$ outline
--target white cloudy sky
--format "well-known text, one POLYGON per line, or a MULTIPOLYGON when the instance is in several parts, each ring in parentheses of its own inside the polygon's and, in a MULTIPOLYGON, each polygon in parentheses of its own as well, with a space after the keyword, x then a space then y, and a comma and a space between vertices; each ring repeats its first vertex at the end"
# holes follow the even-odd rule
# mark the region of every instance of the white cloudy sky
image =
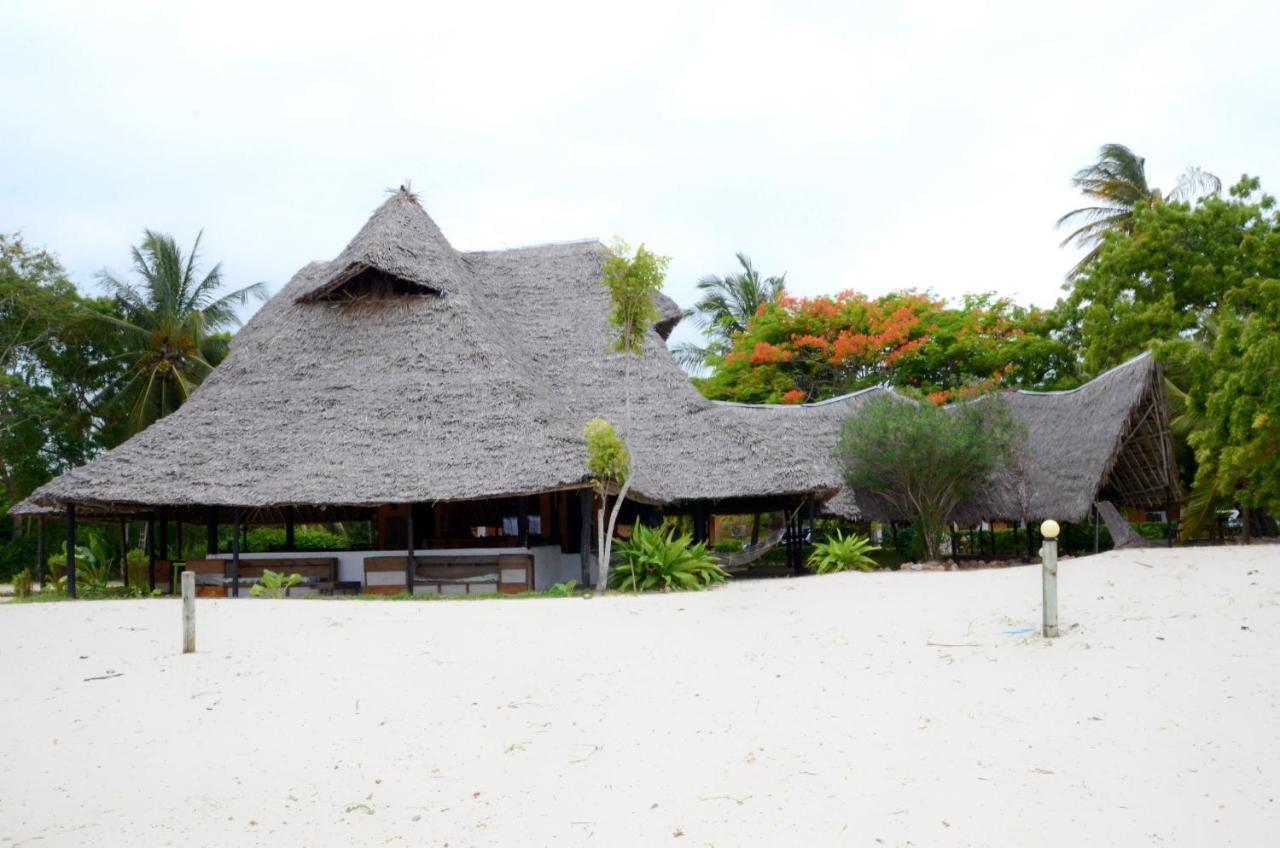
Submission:
POLYGON ((732 271, 734 250, 743 250, 802 295, 853 288, 876 294, 902 287, 928 288, 946 296, 990 288, 1039 305, 1052 303, 1072 256, 1059 248, 1053 221, 1076 202, 1068 178, 1104 142, 1123 141, 1147 157, 1152 182, 1168 186, 1187 165, 1198 164, 1230 181, 1246 170, 1280 191, 1280 5, 1274 2, 870 3, 428 3, 68 3, 7 1, 0 9, 0 228, 55 251, 86 289, 102 266, 125 270, 128 248, 146 226, 189 239, 203 227, 208 259, 221 259, 231 283, 266 280, 274 292, 306 261, 335 255, 391 187, 408 178, 454 244, 465 250, 619 234, 674 257, 667 291, 687 306, 699 275, 732 271))

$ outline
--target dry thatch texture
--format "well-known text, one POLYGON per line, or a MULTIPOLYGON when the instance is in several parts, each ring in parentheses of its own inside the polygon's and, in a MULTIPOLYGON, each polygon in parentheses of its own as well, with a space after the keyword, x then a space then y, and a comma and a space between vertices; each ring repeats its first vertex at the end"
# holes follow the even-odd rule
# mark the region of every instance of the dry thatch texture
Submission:
POLYGON ((820 404, 811 409, 733 411, 703 399, 670 356, 659 333, 673 327, 680 310, 666 297, 660 303, 662 318, 639 358, 608 353, 608 293, 599 281, 605 249, 596 241, 459 255, 412 196, 402 191, 388 199, 335 261, 305 266, 235 337, 230 354, 182 408, 114 450, 38 489, 32 500, 48 507, 71 501, 120 512, 136 506, 166 506, 194 514, 200 504, 265 509, 287 504, 345 506, 485 498, 581 486, 585 476, 585 449, 579 432, 589 417, 603 416, 623 429, 634 457, 634 496, 654 502, 834 492, 839 483, 826 438, 839 424, 820 404), (393 298, 376 299, 342 288, 370 270, 413 284, 393 298))
MULTIPOLYGON (((1088 519, 1094 502, 1103 497, 1128 506, 1158 508, 1181 500, 1161 373, 1150 354, 1143 354, 1075 389, 1056 392, 1011 391, 1001 394, 1016 417, 1027 426, 1027 452, 1014 467, 1000 469, 961 509, 955 519, 964 526, 985 520, 1020 521, 1051 517, 1069 522, 1088 519)), ((827 513, 851 518, 904 519, 874 497, 842 491, 825 505, 827 513)))
MULTIPOLYGON (((752 406, 709 402, 693 387, 662 341, 682 315, 674 302, 661 297, 659 319, 639 358, 607 352, 609 295, 600 282, 605 248, 595 241, 463 254, 456 252, 413 196, 402 190, 386 201, 335 261, 307 265, 234 338, 229 356, 180 409, 119 447, 43 486, 32 495, 32 504, 57 508, 72 500, 102 515, 127 515, 140 508, 167 506, 172 516, 201 521, 204 506, 240 507, 263 520, 280 519, 282 505, 306 506, 308 515, 354 513, 376 504, 480 499, 583 486, 586 456, 580 432, 588 418, 603 416, 621 429, 633 454, 633 496, 656 503, 834 495, 842 479, 832 453, 844 417, 881 388, 805 406, 752 406)), ((1088 508, 1143 381, 1150 379, 1150 362, 1129 365, 1073 393, 1010 395, 1053 467, 1062 471, 1054 487, 1035 477, 1036 503, 1066 506, 1046 513, 1072 519, 1088 508)), ((1005 510, 1007 498, 997 486, 983 518, 1005 510)), ((832 507, 846 516, 859 514, 851 498, 842 495, 832 507)))

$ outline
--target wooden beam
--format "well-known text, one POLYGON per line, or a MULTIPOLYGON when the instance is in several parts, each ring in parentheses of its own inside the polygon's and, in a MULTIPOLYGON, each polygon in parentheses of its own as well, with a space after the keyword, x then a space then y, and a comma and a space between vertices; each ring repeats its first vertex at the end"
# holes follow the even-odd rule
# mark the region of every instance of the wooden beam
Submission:
POLYGON ((129 584, 128 567, 127 563, 128 543, 127 521, 123 520, 119 522, 119 542, 121 561, 122 583, 126 588, 129 584))
POLYGON ((37 519, 37 545, 36 572, 34 579, 38 585, 38 589, 43 590, 44 578, 47 565, 47 557, 45 543, 45 517, 40 515, 37 519))
POLYGON ((579 491, 580 517, 580 548, 581 584, 584 588, 590 584, 590 550, 593 503, 593 495, 591 489, 583 489, 579 491))
POLYGON ((147 521, 147 535, 148 571, 148 590, 153 593, 156 587, 155 582, 156 549, 155 528, 155 521, 153 517, 149 517, 147 521))
POLYGON ((75 504, 68 502, 66 512, 66 590, 68 597, 74 599, 76 595, 75 565, 76 529, 76 517, 75 504))
POLYGON ((231 576, 232 582, 231 597, 239 598, 240 557, 241 547, 241 529, 242 521, 241 510, 238 508, 234 510, 232 542, 231 576))
POLYGON ((414 514, 414 505, 410 503, 406 512, 407 552, 405 567, 405 576, 406 592, 412 595, 414 591, 414 583, 416 567, 414 514))
POLYGON ((527 495, 518 497, 518 542, 520 547, 527 548, 529 543, 529 499, 527 495))
POLYGON ((295 537, 295 512, 292 504, 285 507, 286 512, 285 523, 285 550, 292 552, 296 550, 295 537))
POLYGON ((210 506, 208 509, 207 522, 207 532, 206 555, 212 557, 218 553, 218 510, 216 506, 210 506))

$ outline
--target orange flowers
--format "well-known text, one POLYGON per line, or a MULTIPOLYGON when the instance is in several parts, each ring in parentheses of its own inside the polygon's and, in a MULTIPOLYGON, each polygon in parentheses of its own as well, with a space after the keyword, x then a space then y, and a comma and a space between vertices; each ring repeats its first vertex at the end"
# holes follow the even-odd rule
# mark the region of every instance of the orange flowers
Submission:
POLYGON ((807 393, 799 389, 792 389, 783 394, 781 400, 785 404, 799 404, 804 402, 807 398, 807 393))
POLYGON ((768 342, 762 341, 756 344, 750 357, 750 363, 757 366, 782 363, 790 360, 794 354, 768 342))

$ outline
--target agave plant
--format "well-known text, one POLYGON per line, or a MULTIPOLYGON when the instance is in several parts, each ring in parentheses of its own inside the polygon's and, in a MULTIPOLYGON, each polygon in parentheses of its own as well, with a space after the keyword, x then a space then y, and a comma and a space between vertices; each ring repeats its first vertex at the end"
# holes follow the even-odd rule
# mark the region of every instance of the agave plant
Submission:
POLYGON ((836 573, 854 569, 866 572, 874 570, 877 564, 869 554, 881 548, 871 544, 868 538, 854 534, 846 536, 838 529, 835 535, 817 543, 807 562, 808 569, 818 574, 836 573))
POLYGON ((676 535, 675 527, 651 528, 635 524, 630 539, 620 540, 615 550, 616 564, 609 578, 610 588, 639 592, 644 591, 699 590, 728 579, 728 573, 721 569, 703 543, 694 544, 689 534, 676 535))

